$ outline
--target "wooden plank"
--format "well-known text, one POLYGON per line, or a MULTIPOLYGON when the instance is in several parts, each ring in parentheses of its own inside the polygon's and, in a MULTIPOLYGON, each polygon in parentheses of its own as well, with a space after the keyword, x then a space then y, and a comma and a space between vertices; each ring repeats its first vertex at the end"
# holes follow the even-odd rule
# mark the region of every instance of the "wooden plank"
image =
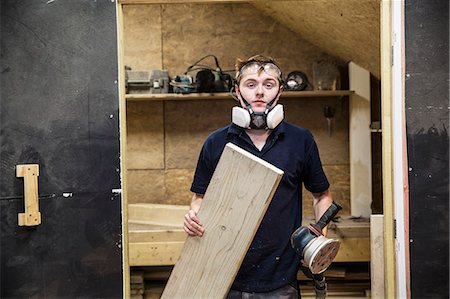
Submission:
MULTIPOLYGON (((129 253, 131 266, 147 266, 174 265, 179 258, 186 238, 186 234, 181 232, 173 234, 166 232, 159 234, 148 232, 147 233, 147 238, 154 238, 156 241, 142 241, 145 237, 142 238, 134 233, 130 233, 129 253)), ((339 252, 334 261, 335 262, 369 262, 371 259, 370 244, 370 238, 342 238, 339 252)))
POLYGON ((187 236, 183 229, 175 230, 160 230, 162 229, 156 230, 132 230, 130 225, 130 230, 128 234, 128 238, 130 243, 159 242, 180 242, 178 241, 184 242, 187 236))
POLYGON ((129 212, 129 219, 128 217, 130 223, 137 223, 170 227, 179 228, 183 228, 183 223, 184 215, 188 212, 189 208, 188 206, 175 205, 153 204, 129 204, 128 208, 129 212))
POLYGON ((161 298, 222 298, 226 295, 261 220, 284 173, 275 167, 232 144, 227 144, 205 194, 199 216, 205 226, 205 233, 203 237, 189 237, 186 241, 180 257, 173 270, 163 294, 161 298))
POLYGON ((370 238, 371 252, 371 294, 373 298, 385 298, 384 285, 384 242, 383 235, 384 227, 383 223, 384 217, 383 215, 371 215, 370 219, 371 229, 370 227, 371 234, 370 238))
MULTIPOLYGON (((170 94, 126 94, 126 101, 164 101, 168 100, 172 101, 187 100, 209 100, 213 99, 218 100, 234 100, 229 93, 201 93, 179 94, 172 93, 170 94)), ((282 99, 297 98, 311 98, 334 97, 338 97, 351 95, 355 92, 351 90, 341 90, 329 91, 324 90, 324 91, 284 91, 281 97, 282 99)))
POLYGON ((372 191, 372 170, 371 147, 371 134, 370 129, 371 119, 370 72, 354 63, 350 62, 348 67, 349 73, 350 88, 356 91, 350 98, 349 106, 350 112, 349 126, 350 168, 350 181, 351 215, 356 216, 369 217, 371 213, 372 191))
POLYGON ((174 265, 179 256, 184 243, 184 242, 146 242, 142 243, 129 243, 129 266, 163 266, 174 265))
POLYGON ((339 251, 333 262, 370 262, 370 238, 342 238, 338 240, 340 240, 341 244, 339 251))
POLYGON ((128 234, 126 233, 128 230, 128 182, 128 174, 126 168, 128 160, 126 147, 127 147, 126 123, 127 123, 125 90, 124 51, 124 40, 123 33, 124 29, 123 20, 123 11, 121 5, 117 5, 117 26, 118 60, 119 68, 118 72, 119 100, 119 117, 120 139, 121 156, 120 163, 122 186, 121 202, 122 218, 122 222, 121 220, 123 234, 122 234, 123 274, 123 294, 124 298, 130 298, 130 272, 129 257, 128 234))
POLYGON ((24 213, 18 213, 18 226, 35 226, 41 224, 41 214, 39 211, 38 184, 39 168, 39 164, 24 164, 16 166, 16 177, 24 177, 24 213))
POLYGON ((395 261, 395 257, 396 253, 395 249, 394 226, 394 208, 393 185, 392 129, 392 66, 392 23, 391 25, 392 16, 391 7, 393 0, 383 0, 380 3, 381 59, 381 109, 382 117, 381 121, 382 127, 382 171, 383 193, 384 231, 384 264, 385 294, 386 298, 394 298, 396 295, 396 287, 397 283, 395 261))
MULTIPOLYGON (((341 216, 343 217, 339 217, 338 222, 331 222, 328 226, 328 237, 333 238, 341 239, 346 238, 370 238, 370 223, 369 218, 354 218, 346 216, 341 216)), ((310 223, 314 223, 316 220, 312 217, 303 217, 302 225, 306 226, 310 223)))
MULTIPOLYGON (((130 264, 133 266, 146 266, 169 265, 174 265, 180 256, 183 245, 186 240, 187 235, 181 228, 177 229, 150 226, 146 225, 138 225, 130 224, 128 233, 130 257, 130 264)), ((329 230, 329 237, 340 239, 341 243, 339 253, 334 261, 337 262, 370 262, 370 244, 368 223, 364 222, 353 223, 354 228, 350 225, 346 225, 347 220, 337 224, 346 227, 340 235, 335 233, 333 228, 329 230), (359 233, 353 233, 355 227, 359 233)))
MULTIPOLYGON (((250 1, 246 0, 119 0, 119 3, 124 5, 131 4, 208 4, 221 3, 219 4, 228 3, 247 3, 250 1)), ((263 0, 252 0, 255 1, 265 1, 263 0)))

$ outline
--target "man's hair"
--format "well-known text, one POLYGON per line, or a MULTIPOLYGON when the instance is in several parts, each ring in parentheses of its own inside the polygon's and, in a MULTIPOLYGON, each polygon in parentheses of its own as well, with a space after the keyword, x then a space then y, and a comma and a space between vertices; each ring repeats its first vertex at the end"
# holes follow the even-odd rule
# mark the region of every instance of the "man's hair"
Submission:
MULTIPOLYGON (((248 58, 246 60, 238 58, 235 63, 236 77, 237 84, 239 84, 241 77, 240 71, 242 67, 249 63, 256 62, 260 63, 261 64, 271 63, 275 65, 279 68, 278 64, 277 64, 273 58, 266 56, 264 56, 259 54, 248 58)), ((281 84, 281 78, 278 78, 281 84)))

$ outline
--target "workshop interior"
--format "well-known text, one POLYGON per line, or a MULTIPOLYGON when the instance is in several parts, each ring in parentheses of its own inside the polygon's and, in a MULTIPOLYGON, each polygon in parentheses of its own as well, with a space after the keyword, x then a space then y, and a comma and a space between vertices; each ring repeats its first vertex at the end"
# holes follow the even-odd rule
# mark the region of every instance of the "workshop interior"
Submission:
MULTIPOLYGON (((211 132, 229 124, 238 103, 235 98, 236 58, 245 59, 257 53, 273 57, 282 70, 283 92, 280 99, 286 121, 309 130, 316 140, 334 202, 321 219, 314 219, 311 194, 303 187, 303 223, 291 236, 292 247, 306 262, 310 271, 299 271, 297 278, 303 298, 449 298, 449 161, 448 0, 373 0, 249 1, 65 0, 1 0, 0 194, 1 252, 0 298, 161 298, 172 273, 188 237, 182 226, 192 195, 190 189, 202 144, 211 132), (327 225, 328 235, 320 234, 327 225)), ((221 268, 236 267, 218 260, 211 262, 221 268)))

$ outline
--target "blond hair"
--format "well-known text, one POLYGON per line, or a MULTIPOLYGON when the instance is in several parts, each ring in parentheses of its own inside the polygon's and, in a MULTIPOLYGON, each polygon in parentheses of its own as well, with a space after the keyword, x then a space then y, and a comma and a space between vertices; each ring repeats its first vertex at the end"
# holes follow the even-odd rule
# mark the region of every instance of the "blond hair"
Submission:
MULTIPOLYGON (((262 65, 267 63, 271 63, 275 65, 279 68, 278 64, 275 61, 272 57, 264 56, 259 54, 251 57, 245 60, 240 58, 236 59, 235 67, 236 73, 236 78, 237 84, 239 84, 241 77, 240 70, 241 72, 242 67, 243 67, 248 64, 254 62, 260 63, 262 65)), ((282 80, 281 75, 278 79, 281 83, 282 80)))

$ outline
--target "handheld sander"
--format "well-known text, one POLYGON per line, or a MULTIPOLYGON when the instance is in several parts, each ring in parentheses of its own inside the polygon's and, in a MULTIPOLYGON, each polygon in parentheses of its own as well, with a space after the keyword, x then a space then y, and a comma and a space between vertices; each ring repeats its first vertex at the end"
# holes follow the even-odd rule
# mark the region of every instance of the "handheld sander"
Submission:
POLYGON ((294 250, 302 257, 312 274, 319 274, 325 271, 333 261, 337 254, 341 243, 338 240, 326 238, 322 233, 323 228, 331 221, 342 208, 342 207, 333 201, 331 205, 320 218, 317 223, 306 226, 302 226, 295 231, 291 236, 291 244, 294 250))

